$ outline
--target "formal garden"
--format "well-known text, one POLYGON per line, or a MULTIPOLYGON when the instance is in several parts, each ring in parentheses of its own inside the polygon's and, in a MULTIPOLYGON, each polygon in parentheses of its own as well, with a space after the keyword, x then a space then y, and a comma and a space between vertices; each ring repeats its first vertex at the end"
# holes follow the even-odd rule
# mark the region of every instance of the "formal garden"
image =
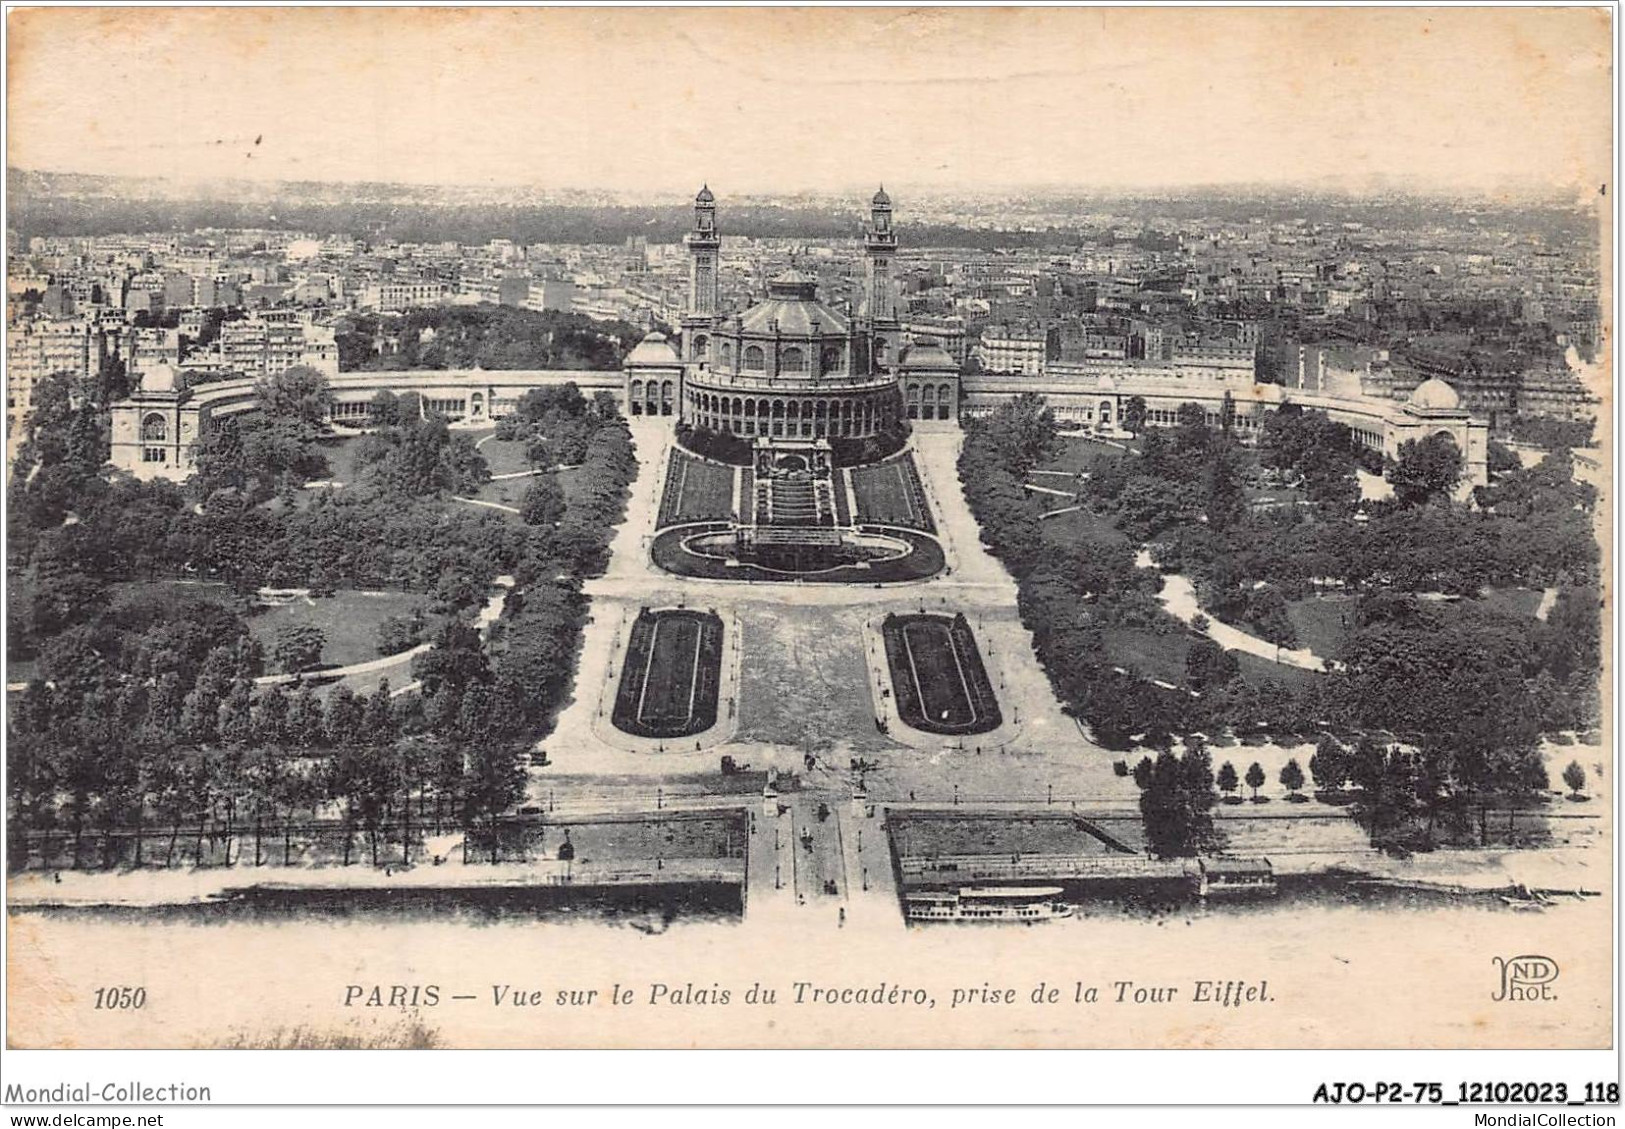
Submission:
POLYGON ((969 623, 964 615, 888 615, 881 626, 894 698, 900 719, 910 727, 926 732, 945 735, 971 735, 989 732, 1003 723, 1000 708, 969 623))
POLYGON ((912 453, 905 452, 898 456, 875 464, 853 467, 850 471, 855 508, 855 520, 859 523, 907 528, 932 533, 936 529, 912 453))
POLYGON ((928 535, 904 529, 888 529, 883 533, 833 534, 816 540, 805 535, 779 540, 758 533, 753 537, 732 524, 704 523, 667 529, 656 536, 651 547, 652 558, 659 567, 678 575, 716 580, 875 584, 907 583, 927 579, 942 571, 946 561, 940 544, 928 535))
POLYGON ((715 613, 679 609, 645 610, 640 610, 629 635, 613 708, 613 725, 625 732, 643 737, 674 738, 695 736, 711 728, 716 722, 723 650, 723 624, 715 613))
POLYGON ((736 518, 734 501, 736 468, 697 457, 673 447, 669 454, 657 524, 660 528, 703 521, 730 520, 736 518))

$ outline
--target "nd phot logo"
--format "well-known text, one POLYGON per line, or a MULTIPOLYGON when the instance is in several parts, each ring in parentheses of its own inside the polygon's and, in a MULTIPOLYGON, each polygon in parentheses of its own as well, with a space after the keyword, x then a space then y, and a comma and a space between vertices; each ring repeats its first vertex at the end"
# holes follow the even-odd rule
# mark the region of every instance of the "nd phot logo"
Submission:
POLYGON ((1537 955, 1525 955, 1508 958, 1498 957, 1491 958, 1500 973, 1500 988, 1492 997, 1495 1002, 1509 1001, 1518 1002, 1555 1000, 1556 996, 1551 986, 1560 973, 1557 963, 1549 957, 1537 955))

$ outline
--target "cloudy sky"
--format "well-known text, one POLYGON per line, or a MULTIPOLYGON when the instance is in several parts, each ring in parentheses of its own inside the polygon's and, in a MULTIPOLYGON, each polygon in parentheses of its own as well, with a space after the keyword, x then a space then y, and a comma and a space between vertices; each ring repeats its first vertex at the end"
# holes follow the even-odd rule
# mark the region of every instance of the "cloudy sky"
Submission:
POLYGON ((731 193, 838 190, 872 183, 970 189, 1025 185, 1095 188, 1260 183, 1488 190, 1593 186, 1610 175, 1609 15, 1581 9, 635 9, 330 10, 326 9, 35 9, 9 16, 8 164, 31 169, 180 177, 347 180, 689 191, 702 179, 731 193))

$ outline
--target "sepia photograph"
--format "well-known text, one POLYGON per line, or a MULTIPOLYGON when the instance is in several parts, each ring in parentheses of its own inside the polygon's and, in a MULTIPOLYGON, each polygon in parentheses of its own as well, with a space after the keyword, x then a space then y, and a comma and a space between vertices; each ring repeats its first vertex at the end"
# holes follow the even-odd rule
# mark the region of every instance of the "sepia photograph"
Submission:
MULTIPOLYGON (((8 8, 6 17, 5 1042, 13 1050, 1602 1050, 1616 1047, 1613 647, 1614 19, 1610 7, 1079 7, 8 8)), ((1617 1059, 1609 1072, 1408 1073, 1404 1104, 1618 1104, 1617 1059)), ((86 1082, 67 1065, 11 1078, 7 1106, 203 1105, 228 1099, 202 1082, 86 1082)), ((1348 1064, 1269 1081, 1271 1102, 1358 1104, 1348 1064)), ((230 1101, 293 1101, 267 1076, 230 1101)))

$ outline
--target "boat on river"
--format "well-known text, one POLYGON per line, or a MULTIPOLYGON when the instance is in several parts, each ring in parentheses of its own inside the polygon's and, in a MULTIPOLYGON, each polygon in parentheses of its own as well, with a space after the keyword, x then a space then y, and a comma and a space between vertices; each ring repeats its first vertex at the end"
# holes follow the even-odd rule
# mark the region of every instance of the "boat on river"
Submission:
POLYGON ((935 891, 916 891, 905 894, 905 915, 908 921, 1015 922, 1034 923, 1068 917, 1073 911, 1071 906, 1058 900, 1063 891, 1060 887, 979 887, 935 891))

